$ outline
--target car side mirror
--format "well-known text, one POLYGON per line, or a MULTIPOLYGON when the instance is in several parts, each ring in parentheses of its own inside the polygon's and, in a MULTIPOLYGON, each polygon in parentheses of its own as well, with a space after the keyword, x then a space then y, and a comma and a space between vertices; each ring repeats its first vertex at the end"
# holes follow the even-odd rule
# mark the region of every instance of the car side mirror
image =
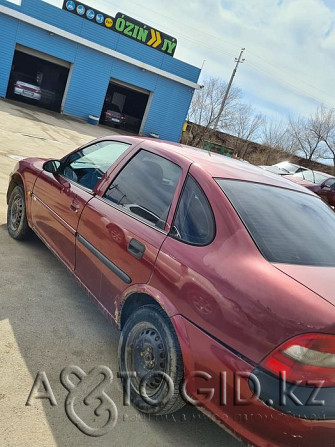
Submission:
POLYGON ((46 162, 45 162, 43 166, 43 170, 50 173, 55 174, 59 171, 61 164, 62 163, 58 160, 50 160, 46 162))

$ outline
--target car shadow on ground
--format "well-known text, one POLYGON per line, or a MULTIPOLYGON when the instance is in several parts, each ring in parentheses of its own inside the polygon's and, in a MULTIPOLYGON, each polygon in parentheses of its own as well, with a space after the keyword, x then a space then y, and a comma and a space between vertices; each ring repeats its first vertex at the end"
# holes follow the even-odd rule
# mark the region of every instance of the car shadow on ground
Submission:
MULTIPOLYGON (((143 416, 133 408, 124 405, 122 388, 116 376, 118 369, 118 330, 106 319, 64 266, 59 262, 37 237, 33 235, 28 242, 17 242, 9 237, 5 225, 0 225, 0 243, 1 251, 0 266, 1 272, 0 323, 7 320, 15 337, 15 346, 8 350, 8 363, 2 367, 3 377, 0 392, 10 394, 6 410, 8 426, 20 423, 21 419, 47 421, 47 429, 51 432, 54 444, 58 446, 113 446, 150 445, 171 446, 178 444, 184 446, 199 446, 205 444, 209 446, 241 446, 231 436, 193 407, 187 406, 173 415, 158 417, 143 416), (69 393, 60 382, 60 372, 71 365, 77 366, 87 373, 97 366, 103 365, 109 368, 114 374, 112 385, 106 388, 107 393, 114 402, 118 411, 118 419, 115 427, 102 437, 92 438, 81 432, 68 418, 65 411, 65 401, 69 393), (45 371, 58 405, 51 406, 49 400, 30 399, 31 406, 25 406, 37 372, 45 371), (10 361, 15 355, 19 357, 20 367, 14 370, 10 361), (8 390, 1 390, 10 381, 15 384, 8 390), (15 397, 16 390, 20 390, 20 395, 15 397)), ((93 414, 94 406, 83 409, 82 415, 92 414, 87 422, 100 426, 99 416, 93 414)), ((11 439, 5 438, 5 444, 12 445, 11 439)), ((34 433, 30 433, 30 438, 34 439, 34 433)), ((7 436, 11 436, 11 432, 7 430, 7 436)))

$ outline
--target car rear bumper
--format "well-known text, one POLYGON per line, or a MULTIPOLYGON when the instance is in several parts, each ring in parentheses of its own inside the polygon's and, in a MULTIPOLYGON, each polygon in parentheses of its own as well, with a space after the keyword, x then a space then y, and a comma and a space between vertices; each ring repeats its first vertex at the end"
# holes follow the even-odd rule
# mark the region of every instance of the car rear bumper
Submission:
POLYGON ((108 121, 115 124, 124 124, 126 120, 118 117, 118 116, 107 115, 107 113, 105 113, 105 121, 108 121))
POLYGON ((105 122, 114 124, 119 125, 124 125, 125 123, 125 121, 110 117, 106 116, 108 117, 105 117, 105 122))
POLYGON ((270 403, 273 408, 296 417, 311 420, 335 420, 335 387, 322 387, 322 382, 316 382, 311 386, 300 386, 297 384, 289 383, 283 378, 279 378, 257 367, 253 372, 253 376, 249 379, 251 389, 255 389, 255 382, 259 389, 259 393, 260 399, 264 402, 270 403))
MULTIPOLYGON (((182 351, 186 378, 185 387, 188 395, 193 399, 197 399, 202 402, 201 410, 212 415, 215 420, 234 435, 250 444, 258 446, 283 446, 306 447, 319 445, 326 446, 335 446, 333 435, 335 427, 335 420, 331 420, 319 415, 314 417, 312 413, 306 419, 304 412, 298 409, 295 416, 290 415, 285 407, 280 411, 270 406, 266 405, 262 399, 254 396, 249 383, 249 377, 255 370, 255 366, 227 348, 181 316, 174 316, 172 321, 177 332, 182 351)), ((261 397, 268 396, 265 389, 261 397)))
POLYGON ((38 101, 41 100, 41 95, 40 93, 30 92, 30 91, 15 87, 14 89, 14 93, 17 95, 20 95, 28 98, 33 99, 38 101))

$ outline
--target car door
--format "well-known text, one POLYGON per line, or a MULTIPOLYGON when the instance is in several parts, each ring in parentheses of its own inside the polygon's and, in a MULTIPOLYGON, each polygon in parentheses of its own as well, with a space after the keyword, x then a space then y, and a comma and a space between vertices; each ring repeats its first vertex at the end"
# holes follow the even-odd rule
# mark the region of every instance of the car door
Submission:
POLYGON ((33 228, 52 250, 59 255, 69 268, 73 269, 75 264, 75 236, 78 223, 79 217, 85 205, 92 197, 91 193, 79 187, 62 176, 58 174, 52 174, 44 171, 37 180, 33 189, 31 211, 33 228))
POLYGON ((117 143, 117 147, 113 146, 116 142, 106 141, 101 141, 81 148, 62 160, 60 169, 54 174, 43 171, 36 181, 33 189, 31 214, 34 228, 50 247, 66 264, 69 268, 74 269, 75 265, 75 252, 76 232, 81 214, 88 201, 92 199, 94 187, 99 183, 105 173, 111 165, 131 144, 117 143))
POLYGON ((99 296, 100 303, 117 319, 118 300, 123 291, 131 284, 143 284, 149 281, 160 247, 167 236, 166 229, 166 222, 172 203, 175 199, 177 187, 181 188, 187 169, 157 154, 141 149, 130 160, 114 177, 103 194, 92 199, 84 210, 78 227, 77 244, 77 256, 78 262, 76 270, 78 277, 88 277, 93 268, 101 272, 101 286, 99 296), (81 263, 80 259, 86 260, 81 263))
POLYGON ((189 172, 182 192, 174 218, 171 232, 164 242, 158 256, 154 274, 150 280, 150 284, 172 299, 172 303, 177 307, 181 314, 185 316, 200 327, 205 328, 209 327, 214 335, 218 335, 223 319, 220 308, 220 301, 222 297, 218 287, 219 278, 215 270, 209 267, 207 259, 212 253, 218 252, 219 248, 218 240, 212 244, 216 234, 216 227, 214 215, 212 208, 203 189, 189 172), (211 243, 214 248, 207 248, 211 243))

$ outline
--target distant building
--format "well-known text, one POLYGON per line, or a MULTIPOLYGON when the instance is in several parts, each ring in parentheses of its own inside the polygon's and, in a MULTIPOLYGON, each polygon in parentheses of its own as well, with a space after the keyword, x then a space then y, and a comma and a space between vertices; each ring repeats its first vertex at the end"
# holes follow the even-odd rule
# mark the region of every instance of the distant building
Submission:
MULTIPOLYGON (((62 113, 84 119, 92 116, 104 121, 107 111, 113 108, 125 117, 121 119, 126 129, 145 135, 154 134, 164 140, 179 141, 195 88, 199 88, 198 81, 200 69, 174 58, 173 53, 177 44, 176 39, 119 13, 114 18, 78 2, 65 0, 63 10, 39 0, 23 0, 20 6, 5 0, 0 0, 0 25, 1 47, 0 76, 0 97, 10 97, 32 102, 37 105, 62 113)), ((110 115, 110 122, 117 124, 117 119, 110 115)))

